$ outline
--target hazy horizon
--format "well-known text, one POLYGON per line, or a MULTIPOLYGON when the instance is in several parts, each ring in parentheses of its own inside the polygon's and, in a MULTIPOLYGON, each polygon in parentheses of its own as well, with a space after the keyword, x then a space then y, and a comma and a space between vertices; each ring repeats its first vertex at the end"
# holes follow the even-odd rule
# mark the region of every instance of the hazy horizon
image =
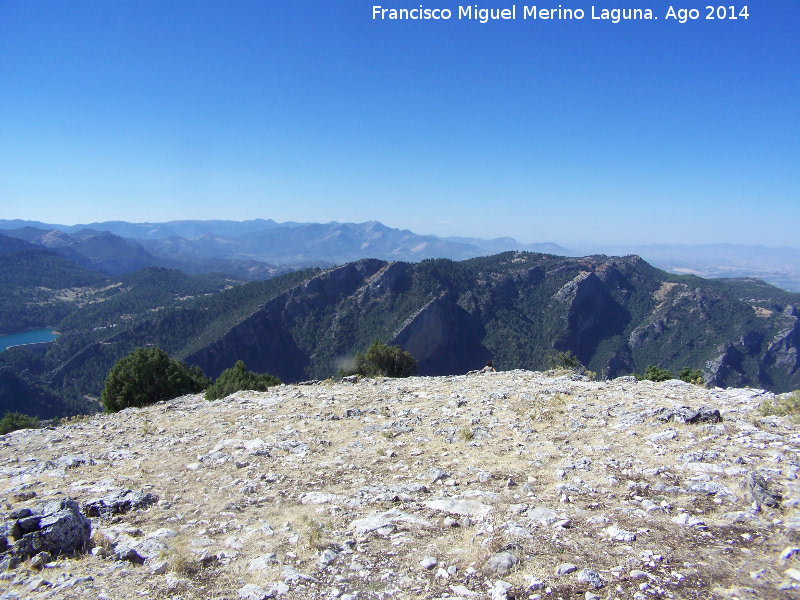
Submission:
MULTIPOLYGON (((523 245, 551 243, 559 245, 568 250, 590 249, 594 247, 619 248, 646 248, 657 249, 661 247, 674 249, 685 248, 702 248, 703 246, 764 248, 770 250, 784 250, 800 251, 800 246, 760 244, 747 244, 732 242, 667 243, 663 242, 630 243, 623 241, 600 242, 581 239, 562 240, 558 239, 542 239, 528 240, 509 235, 500 235, 492 237, 485 237, 478 235, 445 235, 432 231, 423 231, 409 230, 416 235, 437 237, 443 239, 480 239, 486 241, 505 238, 511 238, 523 245)), ((261 220, 273 221, 279 225, 284 225, 288 223, 303 225, 326 224, 332 223, 357 225, 372 222, 376 222, 391 229, 408 230, 376 219, 369 219, 357 222, 335 221, 320 222, 316 221, 277 221, 268 217, 257 217, 252 219, 235 220, 231 219, 176 219, 169 221, 147 221, 137 222, 115 219, 99 222, 47 222, 36 219, 12 219, 31 223, 38 222, 46 225, 72 228, 110 223, 125 223, 133 225, 163 225, 184 222, 210 222, 215 221, 235 223, 243 223, 261 220)), ((9 228, 4 226, 4 221, 13 221, 8 219, 0 219, 0 232, 9 228)), ((219 237, 226 237, 222 233, 219 237)))
MULTIPOLYGON (((516 8, 516 19, 487 21, 457 17, 460 4, 451 1, 425 7, 451 9, 452 19, 392 21, 373 17, 372 5, 362 2, 214 3, 134 1, 0 1, 0 70, 5 81, 0 99, 0 218, 72 223, 271 218, 279 222, 360 222, 372 220, 425 235, 491 238, 509 236, 524 244, 543 242, 588 246, 725 243, 795 248, 800 214, 800 40, 800 3, 790 0, 767 0, 725 19, 668 19, 669 2, 648 2, 654 20, 592 20, 590 3, 563 6, 586 11, 586 19, 523 19, 524 6, 489 1, 481 8, 516 8)), ((642 8, 634 2, 620 1, 616 8, 642 8)), ((400 2, 395 8, 418 8, 419 2, 400 2)))

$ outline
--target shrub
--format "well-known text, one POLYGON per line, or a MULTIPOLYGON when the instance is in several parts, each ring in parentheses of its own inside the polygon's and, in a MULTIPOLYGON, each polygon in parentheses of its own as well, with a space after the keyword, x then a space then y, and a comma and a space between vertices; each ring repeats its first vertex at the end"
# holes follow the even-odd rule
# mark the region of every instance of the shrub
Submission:
POLYGON ((380 376, 397 378, 411 376, 417 371, 417 362, 409 352, 403 350, 399 345, 389 346, 378 340, 374 340, 365 354, 357 353, 355 359, 355 372, 363 376, 380 376))
POLYGON ((4 435, 13 431, 24 429, 38 428, 39 424, 38 419, 18 412, 8 412, 0 421, 0 435, 4 435))
POLYGON ((673 373, 667 369, 663 369, 653 365, 648 365, 645 371, 644 375, 640 376, 639 379, 644 380, 648 380, 658 382, 666 381, 674 378, 673 373))
POLYGON ((130 407, 139 407, 180 396, 184 394, 200 392, 208 386, 209 382, 200 369, 195 366, 189 368, 184 363, 172 359, 164 352, 155 346, 149 349, 137 348, 115 363, 106 378, 101 397, 101 403, 107 412, 115 412, 130 407))
POLYGON ((678 374, 678 379, 688 383, 691 383, 699 385, 703 385, 705 382, 701 369, 692 369, 688 367, 684 367, 678 374))
POLYGON ((581 361, 569 349, 566 352, 560 351, 549 357, 548 361, 552 369, 562 368, 565 369, 574 369, 579 370, 583 368, 581 361))
POLYGON ((224 370, 213 384, 206 389, 205 396, 207 400, 221 399, 237 391, 246 390, 265 391, 270 387, 276 386, 281 384, 280 379, 266 373, 261 374, 248 371, 243 361, 240 360, 235 363, 234 367, 224 370))

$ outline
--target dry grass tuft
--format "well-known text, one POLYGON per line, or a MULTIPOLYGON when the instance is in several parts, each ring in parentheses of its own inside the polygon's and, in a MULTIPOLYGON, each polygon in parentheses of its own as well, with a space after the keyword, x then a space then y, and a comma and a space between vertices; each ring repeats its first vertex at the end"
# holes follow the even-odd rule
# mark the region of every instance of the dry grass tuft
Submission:
POLYGON ((759 407, 758 412, 764 416, 788 416, 796 422, 800 422, 800 390, 796 390, 790 394, 784 394, 772 400, 765 400, 759 407))
POLYGON ((111 549, 113 545, 112 540, 102 533, 96 530, 92 534, 90 540, 91 547, 100 548, 107 550, 111 549))
POLYGON ((170 550, 167 556, 170 571, 180 577, 188 578, 198 573, 201 569, 201 564, 193 559, 189 552, 185 548, 178 546, 170 550))

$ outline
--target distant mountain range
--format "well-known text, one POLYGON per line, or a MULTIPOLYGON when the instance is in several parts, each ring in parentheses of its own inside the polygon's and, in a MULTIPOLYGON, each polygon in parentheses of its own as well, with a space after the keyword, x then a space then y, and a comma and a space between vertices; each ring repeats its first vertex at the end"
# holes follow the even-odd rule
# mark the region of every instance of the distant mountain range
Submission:
POLYGON ((484 240, 472 238, 440 238, 387 227, 378 222, 354 223, 281 223, 260 219, 251 221, 176 221, 156 224, 144 223, 109 222, 70 226, 29 221, 0 220, 1 234, 51 249, 85 267, 109 274, 120 274, 151 266, 175 268, 191 273, 220 271, 253 280, 269 278, 281 273, 313 266, 325 267, 357 260, 364 257, 417 262, 431 257, 458 260, 514 249, 567 255, 568 250, 553 243, 521 244, 511 238, 484 240))
MULTIPOLYGON (((564 247, 554 243, 523 244, 510 237, 490 239, 425 235, 389 227, 375 221, 363 223, 302 223, 258 219, 249 221, 191 220, 158 223, 133 223, 113 221, 70 226, 18 220, 0 220, 0 231, 5 235, 49 248, 83 266, 107 274, 121 274, 149 266, 176 268, 188 273, 223 272, 250 280, 265 279, 290 271, 314 266, 325 267, 365 258, 416 262, 434 257, 460 260, 512 250, 568 256, 581 256, 600 253, 610 255, 638 255, 657 267, 679 274, 693 274, 704 277, 756 277, 786 290, 800 291, 800 249, 738 244, 675 245, 604 245, 564 247)), ((0 241, 0 250, 11 245, 0 241)))

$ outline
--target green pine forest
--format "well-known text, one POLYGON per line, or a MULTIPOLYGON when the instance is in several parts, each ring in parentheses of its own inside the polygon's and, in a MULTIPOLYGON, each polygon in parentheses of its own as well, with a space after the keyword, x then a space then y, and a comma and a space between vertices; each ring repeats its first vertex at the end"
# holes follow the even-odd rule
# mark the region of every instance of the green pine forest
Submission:
POLYGON ((611 376, 644 372, 649 364, 677 372, 685 368, 715 369, 716 385, 756 385, 783 392, 800 386, 800 372, 785 361, 799 338, 796 313, 800 297, 755 280, 709 280, 666 273, 635 257, 596 257, 574 258, 514 252, 456 262, 440 258, 419 263, 391 263, 369 259, 327 270, 308 269, 253 283, 220 273, 196 275, 153 267, 115 277, 87 270, 47 250, 25 249, 0 255, 0 333, 52 326, 62 335, 45 350, 20 347, 0 352, 0 413, 19 412, 45 418, 96 411, 104 380, 114 363, 137 347, 158 347, 173 358, 200 366, 212 380, 242 359, 254 372, 269 372, 285 382, 330 377, 377 339, 399 344, 414 354, 421 375, 466 373, 491 358, 498 369, 547 369, 554 352, 571 351, 589 370, 611 376), (772 347, 780 333, 788 352, 772 347))

